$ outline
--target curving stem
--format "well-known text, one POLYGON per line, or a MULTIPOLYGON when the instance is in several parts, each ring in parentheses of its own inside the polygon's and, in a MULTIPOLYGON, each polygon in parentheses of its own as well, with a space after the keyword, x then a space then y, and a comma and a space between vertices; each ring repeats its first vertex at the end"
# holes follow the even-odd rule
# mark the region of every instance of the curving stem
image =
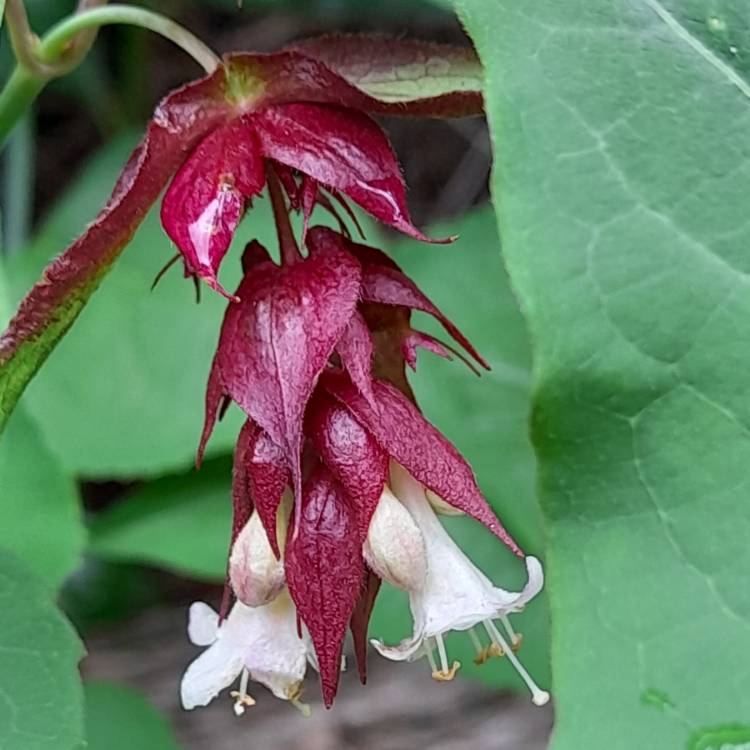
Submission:
POLYGON ((106 0, 81 0, 78 12, 61 21, 39 40, 30 28, 22 0, 7 0, 6 19, 18 65, 0 93, 0 147, 4 144, 12 128, 28 108, 46 83, 53 78, 67 73, 79 64, 92 44, 97 29, 103 25, 122 24, 133 25, 153 31, 170 40, 189 54, 210 74, 221 64, 219 57, 196 36, 169 18, 143 8, 125 5, 107 5, 95 7, 106 0))

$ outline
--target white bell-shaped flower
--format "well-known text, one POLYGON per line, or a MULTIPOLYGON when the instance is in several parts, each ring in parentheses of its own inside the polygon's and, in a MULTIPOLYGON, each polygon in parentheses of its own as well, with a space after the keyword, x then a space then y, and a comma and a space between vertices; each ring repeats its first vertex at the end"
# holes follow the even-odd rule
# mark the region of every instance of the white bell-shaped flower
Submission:
POLYGON ((217 613, 206 604, 197 602, 190 606, 188 634, 193 644, 209 647, 190 664, 183 677, 181 685, 182 705, 187 709, 206 705, 240 676, 240 690, 230 693, 235 699, 235 712, 240 716, 254 701, 247 691, 248 678, 261 683, 279 698, 290 701, 304 712, 309 712, 308 707, 298 701, 307 665, 309 643, 298 635, 296 610, 285 588, 274 600, 262 606, 249 607, 239 601, 235 603, 225 621, 220 624, 217 613))
POLYGON ((371 519, 366 540, 363 546, 363 556, 370 568, 380 577, 398 588, 409 591, 424 586, 427 565, 424 541, 419 528, 409 512, 386 485, 371 519))
POLYGON ((393 660, 412 660, 426 656, 430 662, 434 678, 443 681, 452 679, 460 665, 457 661, 449 664, 443 636, 452 630, 468 632, 478 652, 477 661, 481 663, 492 656, 506 655, 530 689, 534 704, 543 705, 549 700, 549 694, 538 687, 513 653, 520 645, 520 637, 513 630, 507 615, 518 611, 539 592, 543 584, 543 573, 539 561, 533 557, 526 557, 528 581, 521 593, 509 592, 495 586, 469 559, 447 533, 433 510, 422 485, 400 466, 394 463, 391 473, 391 489, 409 511, 421 532, 425 547, 427 568, 424 584, 409 591, 414 627, 413 636, 393 648, 375 640, 371 642, 381 654, 393 660), (474 628, 479 624, 485 629, 490 644, 484 648, 474 628), (499 621, 506 630, 510 644, 494 622, 499 621))
POLYGON ((284 568, 283 562, 275 557, 259 515, 256 510, 251 516, 238 535, 232 546, 229 564, 229 576, 233 591, 240 602, 251 607, 259 607, 273 600, 279 593, 285 584, 284 568))

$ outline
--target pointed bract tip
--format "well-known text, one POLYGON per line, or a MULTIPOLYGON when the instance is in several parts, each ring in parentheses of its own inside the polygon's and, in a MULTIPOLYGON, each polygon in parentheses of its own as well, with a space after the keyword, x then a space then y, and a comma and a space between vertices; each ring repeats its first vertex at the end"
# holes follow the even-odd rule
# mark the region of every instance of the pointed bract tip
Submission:
POLYGON ((227 291, 218 281, 215 276, 207 276, 201 275, 201 279, 212 289, 231 302, 236 303, 240 303, 241 301, 240 297, 227 291))

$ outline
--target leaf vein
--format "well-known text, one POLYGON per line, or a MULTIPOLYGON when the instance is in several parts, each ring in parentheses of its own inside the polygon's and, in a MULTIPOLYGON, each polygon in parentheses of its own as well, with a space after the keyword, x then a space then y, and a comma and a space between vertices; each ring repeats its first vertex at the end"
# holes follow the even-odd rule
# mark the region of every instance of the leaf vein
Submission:
POLYGON ((729 65, 725 62, 686 29, 658 0, 643 0, 679 39, 685 42, 707 62, 717 70, 732 84, 737 87, 744 96, 750 99, 750 85, 729 65))

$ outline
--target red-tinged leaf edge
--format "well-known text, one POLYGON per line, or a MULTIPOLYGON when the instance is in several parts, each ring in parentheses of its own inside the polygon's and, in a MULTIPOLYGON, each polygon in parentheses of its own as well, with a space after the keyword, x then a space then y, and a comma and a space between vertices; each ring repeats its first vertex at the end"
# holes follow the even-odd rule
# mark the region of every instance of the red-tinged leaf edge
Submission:
POLYGON ((480 61, 472 48, 390 36, 383 34, 355 34, 343 35, 331 34, 292 43, 288 48, 301 52, 321 62, 348 82, 376 100, 381 108, 369 110, 385 114, 437 117, 459 117, 483 114, 483 73, 480 61))
POLYGON ((342 487, 324 466, 319 465, 305 483, 299 525, 296 535, 290 526, 285 553, 285 568, 288 587, 300 617, 309 631, 317 656, 324 702, 329 709, 336 695, 340 672, 343 641, 359 596, 364 567, 356 516, 342 487))
POLYGON ((199 140, 226 117, 225 81, 222 70, 187 85, 169 95, 159 104, 143 138, 125 166, 105 207, 79 238, 47 266, 40 281, 30 290, 0 340, 0 430, 5 423, 27 383, 74 321, 111 266, 130 239, 172 174, 199 140))
POLYGON ((471 468, 452 443, 421 415, 416 406, 393 385, 382 381, 374 381, 374 391, 378 406, 376 410, 372 408, 342 371, 326 371, 320 379, 320 385, 350 410, 357 420, 368 430, 384 449, 426 487, 434 492, 447 503, 471 516, 484 525, 518 556, 523 557, 524 553, 500 522, 480 491, 471 468))
POLYGON ((351 618, 350 624, 358 673, 362 685, 366 685, 367 677, 367 666, 368 628, 375 602, 381 586, 381 580, 367 565, 362 580, 359 598, 351 618))

